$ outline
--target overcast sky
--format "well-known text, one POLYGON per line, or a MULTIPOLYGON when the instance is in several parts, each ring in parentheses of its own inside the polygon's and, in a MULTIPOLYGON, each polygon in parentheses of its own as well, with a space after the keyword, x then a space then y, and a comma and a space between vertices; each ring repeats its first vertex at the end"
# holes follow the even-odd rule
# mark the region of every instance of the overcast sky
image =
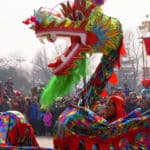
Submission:
MULTIPOLYGON (((29 17, 33 14, 33 10, 38 8, 42 6, 44 7, 53 8, 57 4, 63 0, 1 0, 0 5, 0 21, 1 25, 0 26, 0 57, 11 55, 17 52, 17 55, 19 55, 23 57, 32 58, 37 50, 37 49, 41 49, 42 45, 37 38, 36 40, 35 33, 22 23, 22 21, 29 17)), ((141 21, 145 19, 145 15, 150 13, 150 0, 107 0, 104 6, 103 7, 103 11, 106 15, 114 17, 119 19, 121 22, 123 26, 123 30, 129 29, 133 29, 138 25, 139 25, 141 21)))

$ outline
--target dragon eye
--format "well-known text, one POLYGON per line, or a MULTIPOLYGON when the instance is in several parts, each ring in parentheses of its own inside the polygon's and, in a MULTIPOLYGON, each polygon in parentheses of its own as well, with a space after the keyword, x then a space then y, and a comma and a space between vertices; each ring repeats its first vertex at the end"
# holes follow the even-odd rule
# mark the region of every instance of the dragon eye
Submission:
POLYGON ((72 20, 73 20, 73 18, 72 14, 69 14, 68 18, 72 20))
POLYGON ((76 10, 76 19, 79 20, 83 20, 84 17, 82 12, 78 10, 76 10))

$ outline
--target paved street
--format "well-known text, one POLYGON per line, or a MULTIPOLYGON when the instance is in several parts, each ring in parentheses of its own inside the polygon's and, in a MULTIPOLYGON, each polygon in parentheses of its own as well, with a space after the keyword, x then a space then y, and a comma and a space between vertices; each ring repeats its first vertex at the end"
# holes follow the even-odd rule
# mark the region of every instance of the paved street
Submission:
POLYGON ((41 147, 52 148, 53 148, 53 146, 52 137, 38 136, 36 137, 38 142, 41 147))

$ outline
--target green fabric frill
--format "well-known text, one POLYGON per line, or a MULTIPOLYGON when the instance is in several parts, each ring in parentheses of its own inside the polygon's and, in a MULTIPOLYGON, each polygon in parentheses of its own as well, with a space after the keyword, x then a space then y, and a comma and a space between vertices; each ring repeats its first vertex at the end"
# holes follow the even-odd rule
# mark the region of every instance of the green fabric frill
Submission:
POLYGON ((80 79, 85 77, 87 73, 87 59, 85 56, 84 59, 76 61, 77 67, 70 70, 71 74, 69 75, 52 76, 52 78, 50 80, 42 93, 40 100, 41 104, 41 107, 45 109, 49 108, 52 105, 56 98, 65 96, 69 94, 74 88, 74 87, 80 80, 80 79), (81 67, 78 67, 79 66, 81 67))

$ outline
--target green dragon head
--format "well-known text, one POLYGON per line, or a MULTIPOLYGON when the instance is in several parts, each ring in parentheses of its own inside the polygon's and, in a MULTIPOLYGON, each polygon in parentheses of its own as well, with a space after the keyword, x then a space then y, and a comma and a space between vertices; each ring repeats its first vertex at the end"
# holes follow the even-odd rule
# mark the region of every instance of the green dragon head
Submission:
POLYGON ((122 31, 120 22, 117 19, 104 15, 100 6, 95 3, 88 0, 74 0, 74 3, 72 4, 68 2, 66 3, 61 3, 61 13, 56 14, 41 7, 38 11, 34 11, 34 15, 23 22, 26 24, 31 24, 31 29, 33 29, 38 38, 46 38, 48 41, 53 42, 60 36, 69 37, 71 42, 70 47, 63 52, 60 56, 58 56, 55 62, 49 64, 48 67, 52 68, 52 71, 54 75, 50 81, 42 96, 42 101, 43 107, 47 107, 51 104, 53 100, 59 96, 63 96, 67 94, 71 91, 73 87, 82 77, 86 75, 85 69, 86 67, 86 53, 102 53, 103 55, 101 62, 97 68, 95 72, 87 84, 84 90, 90 98, 94 99, 98 99, 99 94, 103 91, 107 82, 111 77, 113 70, 119 59, 120 53, 125 54, 125 50, 121 49, 122 43, 122 31))

